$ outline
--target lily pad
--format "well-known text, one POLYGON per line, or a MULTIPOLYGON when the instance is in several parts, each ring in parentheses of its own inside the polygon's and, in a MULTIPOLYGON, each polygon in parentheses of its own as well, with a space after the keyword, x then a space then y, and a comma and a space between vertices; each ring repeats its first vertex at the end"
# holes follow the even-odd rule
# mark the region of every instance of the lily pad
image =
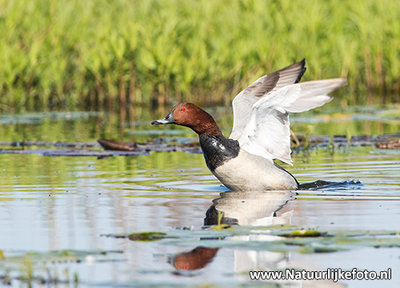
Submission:
MULTIPOLYGON (((166 232, 149 232, 133 233, 128 235, 129 240, 136 241, 150 241, 163 240, 162 244, 177 246, 192 246, 214 248, 233 248, 280 252, 285 252, 292 251, 300 253, 330 253, 367 247, 380 248, 380 247, 391 248, 395 248, 400 247, 400 234, 396 231, 321 231, 317 229, 307 229, 290 225, 279 225, 259 227, 249 226, 235 226, 222 224, 220 225, 206 227, 200 230, 195 229, 191 230, 178 229, 166 232), (249 238, 242 238, 247 235, 249 238), (270 236, 266 238, 263 236, 270 236)), ((121 235, 115 235, 112 237, 121 238, 121 235)))
POLYGON ((234 226, 225 224, 221 224, 219 225, 214 226, 210 229, 215 230, 225 230, 230 229, 234 226))
POLYGON ((320 237, 325 235, 327 234, 316 230, 296 230, 289 233, 282 234, 279 236, 291 238, 302 237, 320 237))
POLYGON ((133 233, 128 235, 129 240, 136 241, 155 241, 167 238, 167 234, 162 232, 142 232, 140 233, 133 233))

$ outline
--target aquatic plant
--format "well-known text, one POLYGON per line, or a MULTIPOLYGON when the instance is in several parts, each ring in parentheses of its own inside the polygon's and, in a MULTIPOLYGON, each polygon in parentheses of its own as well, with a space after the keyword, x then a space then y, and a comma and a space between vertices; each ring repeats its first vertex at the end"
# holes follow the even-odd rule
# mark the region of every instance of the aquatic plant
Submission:
POLYGON ((79 283, 79 276, 77 272, 73 272, 68 265, 72 263, 91 263, 108 261, 113 262, 121 258, 114 255, 121 255, 123 251, 91 250, 57 250, 45 252, 25 251, 21 251, 17 252, 13 251, 6 251, 0 250, 0 283, 4 285, 14 285, 19 282, 20 286, 24 284, 28 287, 43 285, 74 285, 75 288, 79 283), (62 275, 59 275, 59 269, 62 269, 62 275))
POLYGON ((127 103, 144 104, 163 104, 184 99, 200 103, 229 103, 233 95, 261 75, 283 67, 305 57, 308 63, 308 69, 305 80, 342 76, 348 76, 349 86, 347 96, 341 98, 343 104, 399 101, 400 89, 400 29, 398 23, 400 16, 400 5, 391 0, 343 1, 334 0, 322 1, 302 1, 294 3, 290 0, 222 1, 191 0, 187 1, 130 0, 95 0, 84 1, 72 0, 10 1, 0 0, 0 11, 0 109, 56 107, 111 107, 119 105, 123 108, 127 103))
POLYGON ((263 250, 281 252, 293 251, 301 253, 328 253, 367 247, 380 248, 396 248, 400 247, 400 236, 399 231, 320 231, 315 228, 307 229, 287 224, 282 224, 267 226, 232 226, 224 224, 223 225, 207 226, 200 230, 192 229, 179 229, 166 232, 145 232, 126 234, 112 234, 102 235, 103 237, 126 238, 132 241, 149 241, 142 239, 142 235, 158 235, 150 240, 157 240, 169 245, 186 246, 193 246, 213 248, 223 248, 244 247, 259 250, 263 250), (251 236, 265 235, 274 236, 268 241, 251 241, 235 236, 251 236), (157 236, 162 234, 162 238, 157 236))

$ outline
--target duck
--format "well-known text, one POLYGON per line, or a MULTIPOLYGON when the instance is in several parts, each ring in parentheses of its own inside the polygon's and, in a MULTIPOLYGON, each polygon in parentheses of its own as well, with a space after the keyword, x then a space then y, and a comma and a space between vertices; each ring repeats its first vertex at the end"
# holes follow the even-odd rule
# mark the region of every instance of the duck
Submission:
POLYGON ((261 77, 238 94, 232 101, 233 114, 234 118, 232 131, 229 137, 225 137, 211 115, 201 108, 192 103, 185 102, 177 104, 163 119, 152 121, 153 125, 175 124, 190 128, 197 133, 206 164, 209 169, 222 184, 232 191, 298 190, 300 185, 294 176, 274 161, 279 160, 292 166, 290 142, 290 128, 289 113, 298 113, 310 110, 330 102, 334 98, 327 94, 346 84, 346 78, 338 78, 299 82, 306 70, 305 59, 296 63, 261 77))

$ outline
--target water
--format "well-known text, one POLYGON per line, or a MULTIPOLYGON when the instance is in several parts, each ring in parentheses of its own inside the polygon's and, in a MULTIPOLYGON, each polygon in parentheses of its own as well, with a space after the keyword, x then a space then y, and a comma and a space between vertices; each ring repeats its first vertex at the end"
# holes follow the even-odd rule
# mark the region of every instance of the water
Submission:
MULTIPOLYGON (((182 152, 159 152, 144 156, 97 159, 93 157, 48 157, 36 155, 0 155, 0 277, 7 271, 13 277, 12 286, 19 287, 25 283, 15 279, 27 265, 20 259, 29 252, 42 253, 44 261, 33 265, 36 275, 57 274, 60 279, 72 282, 74 272, 80 281, 78 287, 107 286, 191 286, 210 283, 223 287, 229 286, 269 284, 249 279, 248 270, 276 270, 293 267, 298 269, 323 270, 329 268, 383 270, 392 269, 392 281, 342 281, 334 286, 328 281, 303 284, 312 287, 345 287, 398 287, 400 283, 400 253, 398 236, 388 235, 398 244, 392 247, 367 245, 363 242, 347 243, 346 249, 328 253, 304 252, 305 247, 282 246, 279 250, 271 246, 279 237, 256 232, 257 228, 248 233, 210 239, 212 232, 201 230, 205 221, 219 221, 211 214, 212 209, 224 212, 226 224, 230 221, 246 227, 282 224, 331 233, 358 233, 365 234, 369 231, 387 233, 400 230, 400 156, 398 151, 381 150, 369 147, 348 147, 334 150, 324 149, 312 150, 293 155, 294 168, 286 167, 302 183, 320 179, 334 181, 358 179, 363 185, 354 184, 342 187, 300 191, 298 195, 287 192, 261 193, 229 193, 206 168, 202 155, 182 152), (148 242, 131 241, 127 238, 105 237, 109 234, 127 234, 146 231, 157 231, 180 237, 148 242), (75 261, 53 261, 47 252, 60 250, 83 253, 79 263, 75 261), (95 251, 109 251, 104 255, 95 255, 95 251)), ((3 124, 0 128, 1 140, 92 141, 99 137, 141 140, 161 136, 153 132, 146 133, 146 120, 120 126, 121 118, 106 114, 85 115, 71 119, 42 117, 40 121, 3 124)), ((315 121, 319 116, 311 115, 312 121, 300 121, 295 124, 298 128, 324 132, 333 121, 315 121)), ((398 132, 398 122, 372 119, 374 132, 398 132)), ((193 136, 189 131, 172 128, 175 132, 167 136, 193 136)), ((302 287, 299 281, 279 282, 286 287, 302 287)), ((224 130, 229 130, 229 120, 220 117, 224 130)), ((307 243, 316 247, 321 244, 317 239, 307 243)), ((158 115, 144 115, 145 119, 155 119, 158 115)), ((346 128, 335 127, 337 132, 346 132, 346 128)), ((357 135, 366 133, 363 125, 357 135)), ((352 119, 350 127, 359 127, 352 119)), ((34 286, 40 286, 38 281, 33 281, 34 286)), ((69 286, 61 283, 60 287, 69 286)))

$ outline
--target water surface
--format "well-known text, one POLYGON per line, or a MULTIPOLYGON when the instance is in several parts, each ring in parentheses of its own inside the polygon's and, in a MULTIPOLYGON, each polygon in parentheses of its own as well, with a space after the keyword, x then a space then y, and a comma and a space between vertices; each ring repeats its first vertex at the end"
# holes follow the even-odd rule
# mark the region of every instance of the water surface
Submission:
MULTIPOLYGON (((396 247, 373 247, 366 245, 355 245, 349 249, 327 253, 305 253, 287 248, 277 251, 261 244, 277 240, 275 236, 253 234, 206 240, 201 231, 205 221, 215 221, 210 212, 214 208, 240 225, 256 227, 281 224, 336 233, 351 231, 380 231, 387 232, 400 231, 400 156, 398 151, 381 150, 371 147, 337 147, 333 149, 315 149, 293 154, 294 167, 285 166, 301 183, 322 179, 331 181, 360 180, 362 184, 316 190, 299 191, 299 194, 254 192, 230 193, 207 169, 202 155, 182 152, 153 152, 145 156, 99 158, 91 157, 48 157, 37 155, 0 155, 0 249, 6 258, 24 255, 29 252, 46 252, 58 250, 112 251, 104 256, 84 256, 82 262, 47 263, 34 266, 35 273, 47 275, 43 266, 59 273, 59 278, 72 280, 74 272, 78 275, 80 287, 128 285, 137 286, 195 285, 211 283, 221 286, 258 285, 262 283, 249 280, 248 270, 275 270, 293 267, 298 269, 323 270, 328 268, 384 270, 393 269, 392 281, 343 281, 336 287, 365 287, 372 283, 374 287, 398 287, 400 283, 400 248, 396 247), (149 242, 131 241, 127 238, 104 237, 108 234, 126 234, 144 231, 156 231, 168 233, 189 233, 189 239, 167 239, 149 242), (63 276, 66 268, 70 276, 63 276)), ((165 111, 158 111, 155 115, 145 114, 140 118, 131 116, 134 121, 109 113, 69 114, 53 114, 30 117, 39 120, 18 122, 18 117, 10 117, 15 122, 5 121, 0 127, 1 141, 43 140, 48 141, 93 141, 100 137, 143 141, 160 137, 162 127, 149 131, 148 120, 159 117, 165 111)), ((346 119, 330 114, 326 116, 317 114, 301 119, 293 118, 293 128, 302 133, 354 135, 399 132, 398 118, 391 116, 384 119, 346 119), (365 121, 372 123, 368 128, 365 121)), ((185 136, 190 138, 194 135, 188 130, 167 127, 163 136, 168 137, 185 136)), ((16 276, 24 266, 15 268, 0 258, 0 275, 6 271, 16 276)), ((230 119, 225 117, 223 111, 215 111, 224 131, 229 131, 230 119)), ((301 283, 288 281, 285 287, 300 287, 301 283)), ((20 282, 14 279, 12 286, 19 287, 20 282)), ((308 284, 319 288, 322 282, 308 284)))

